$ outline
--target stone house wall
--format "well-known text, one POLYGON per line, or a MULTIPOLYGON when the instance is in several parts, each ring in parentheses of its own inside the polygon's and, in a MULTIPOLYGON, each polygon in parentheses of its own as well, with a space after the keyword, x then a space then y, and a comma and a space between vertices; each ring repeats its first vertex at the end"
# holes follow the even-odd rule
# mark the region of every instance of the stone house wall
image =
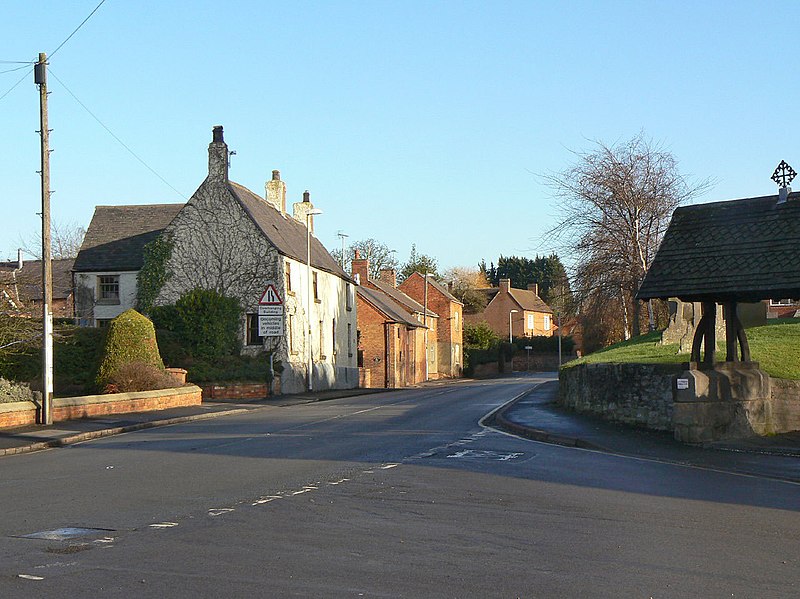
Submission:
POLYGON ((97 326, 97 320, 110 320, 115 318, 123 312, 136 306, 137 292, 137 277, 138 271, 106 271, 102 272, 80 272, 74 274, 75 288, 75 314, 82 326, 97 326), (99 288, 99 278, 101 276, 119 276, 119 303, 103 303, 98 300, 99 288))

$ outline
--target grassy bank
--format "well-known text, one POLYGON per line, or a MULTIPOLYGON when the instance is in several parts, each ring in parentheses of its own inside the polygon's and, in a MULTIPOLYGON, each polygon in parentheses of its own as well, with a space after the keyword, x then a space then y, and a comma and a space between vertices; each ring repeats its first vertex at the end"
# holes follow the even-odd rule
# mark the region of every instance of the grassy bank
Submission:
MULTIPOLYGON (((765 325, 750 328, 746 331, 753 360, 760 363, 760 367, 771 376, 779 378, 800 380, 800 320, 794 319, 775 320, 765 325)), ((565 368, 584 363, 661 363, 665 364, 688 363, 690 357, 688 353, 678 353, 678 344, 660 345, 660 331, 640 336, 614 345, 566 364, 565 368)), ((724 343, 718 343, 718 358, 724 359, 725 353, 724 343)))

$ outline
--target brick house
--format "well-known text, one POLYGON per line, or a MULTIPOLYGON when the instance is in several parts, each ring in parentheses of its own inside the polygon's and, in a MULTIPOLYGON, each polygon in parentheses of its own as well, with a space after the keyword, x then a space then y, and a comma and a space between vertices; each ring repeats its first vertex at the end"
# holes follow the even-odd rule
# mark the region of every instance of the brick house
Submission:
POLYGON ((418 272, 414 272, 397 287, 417 302, 425 304, 439 315, 437 331, 437 352, 438 359, 437 370, 440 377, 461 377, 463 362, 462 352, 463 346, 463 303, 456 298, 440 283, 431 277, 426 277, 418 272), (427 279, 427 298, 425 286, 427 279))
MULTIPOLYGON (((229 179, 229 154, 222 127, 215 127, 209 149, 208 175, 185 205, 138 207, 145 215, 149 209, 152 216, 150 227, 131 236, 131 223, 119 222, 122 217, 106 220, 105 243, 93 244, 90 225, 85 246, 95 258, 90 266, 104 266, 103 270, 86 271, 95 279, 94 298, 103 297, 105 277, 118 272, 117 313, 123 311, 122 304, 135 304, 137 293, 136 276, 143 264, 144 244, 159 238, 169 247, 163 265, 166 276, 154 299, 154 305, 171 305, 183 294, 195 288, 211 289, 238 300, 243 310, 241 325, 242 353, 256 354, 267 349, 282 363, 281 392, 294 393, 307 389, 309 377, 315 390, 357 387, 355 286, 313 233, 313 206, 307 191, 301 202, 294 203, 292 215, 286 211, 286 187, 277 170, 266 184, 264 198, 229 179), (270 284, 283 302, 282 334, 260 337, 258 304, 270 284), (310 245, 311 265, 307 266, 307 241, 310 245), (103 251, 109 248, 125 248, 118 253, 103 251)), ((99 304, 95 301, 90 324, 97 324, 99 304)), ((80 253, 76 264, 85 267, 80 253)))
POLYGON ((552 336, 554 332, 553 311, 538 295, 538 288, 536 284, 529 285, 527 290, 511 288, 509 279, 500 279, 498 288, 488 288, 480 291, 486 293, 488 302, 483 312, 477 314, 467 315, 467 323, 473 323, 486 322, 491 329, 503 339, 509 339, 509 320, 511 324, 513 337, 552 336))
MULTIPOLYGON (((395 315, 391 316, 384 313, 384 325, 391 324, 399 311, 404 319, 397 324, 403 324, 407 338, 405 342, 405 354, 408 358, 401 367, 405 369, 403 373, 391 374, 385 378, 404 382, 404 384, 414 384, 430 379, 438 378, 438 367, 436 349, 438 314, 420 304, 397 288, 395 271, 391 268, 381 271, 380 280, 369 279, 369 261, 361 258, 357 253, 352 262, 352 275, 359 283, 359 290, 367 289, 377 293, 385 304, 393 307, 395 315)), ((374 335, 377 331, 367 317, 359 314, 358 319, 362 347, 384 345, 383 351, 389 351, 391 343, 386 343, 367 335, 368 330, 374 335)), ((369 366, 365 355, 364 367, 369 366)), ((398 369, 401 364, 397 362, 398 369)))
MULTIPOLYGON (((30 317, 41 317, 42 305, 42 260, 23 261, 21 251, 17 261, 0 262, 0 312, 6 312, 16 315, 30 317)), ((55 259, 51 261, 52 275, 52 310, 54 318, 71 318, 73 314, 73 302, 74 296, 71 271, 74 263, 74 259, 55 259)))
POLYGON ((364 379, 364 387, 381 388, 392 388, 401 387, 420 381, 421 369, 420 361, 417 357, 419 332, 425 327, 415 317, 384 293, 366 286, 357 286, 357 310, 359 341, 359 367, 369 373, 364 379))

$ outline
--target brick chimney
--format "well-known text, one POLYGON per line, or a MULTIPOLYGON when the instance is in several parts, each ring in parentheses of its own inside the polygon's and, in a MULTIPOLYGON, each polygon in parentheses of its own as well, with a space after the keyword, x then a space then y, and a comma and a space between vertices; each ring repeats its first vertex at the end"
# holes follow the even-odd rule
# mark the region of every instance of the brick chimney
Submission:
MULTIPOLYGON (((303 194, 303 202, 298 202, 293 204, 293 217, 299 222, 305 226, 306 224, 306 216, 310 211, 314 209, 314 205, 310 200, 310 194, 307 189, 303 194)), ((314 231, 314 218, 312 214, 310 218, 310 230, 312 234, 314 231)))
POLYGON ((538 284, 536 283, 531 283, 527 285, 527 290, 532 292, 538 296, 538 284))
POLYGON ((499 291, 502 293, 508 293, 510 289, 510 279, 500 279, 499 282, 499 291))
POLYGON ((229 160, 228 145, 224 142, 223 131, 223 127, 219 125, 213 127, 212 133, 213 137, 208 149, 209 157, 209 166, 208 179, 212 181, 228 182, 228 174, 229 160))
POLYGON ((272 170, 272 179, 266 182, 265 187, 265 195, 266 201, 284 215, 286 211, 286 184, 280 179, 280 170, 272 170))
POLYGON ((369 265, 368 259, 361 258, 359 250, 355 250, 354 257, 351 262, 351 272, 353 277, 358 279, 359 284, 363 285, 367 283, 368 279, 369 265))
POLYGON ((380 280, 394 288, 397 286, 397 281, 396 270, 391 268, 386 269, 380 269, 380 280))

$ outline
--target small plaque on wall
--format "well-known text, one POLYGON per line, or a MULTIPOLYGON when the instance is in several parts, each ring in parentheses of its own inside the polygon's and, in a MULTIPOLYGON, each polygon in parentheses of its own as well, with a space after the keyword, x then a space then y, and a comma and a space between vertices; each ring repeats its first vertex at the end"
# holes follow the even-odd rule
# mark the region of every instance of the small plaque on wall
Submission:
POLYGON ((678 378, 677 381, 677 389, 680 390, 684 390, 689 388, 689 380, 686 378, 678 378))

